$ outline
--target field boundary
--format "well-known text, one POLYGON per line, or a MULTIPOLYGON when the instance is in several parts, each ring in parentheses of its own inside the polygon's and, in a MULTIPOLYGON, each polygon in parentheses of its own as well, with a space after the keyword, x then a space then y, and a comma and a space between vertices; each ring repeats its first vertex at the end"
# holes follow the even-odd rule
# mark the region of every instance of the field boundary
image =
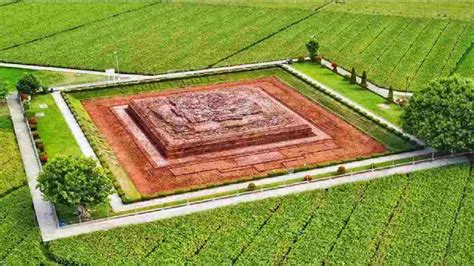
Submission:
POLYGON ((209 65, 209 69, 220 63, 228 59, 257 45, 262 42, 263 42, 272 37, 298 24, 315 15, 323 8, 327 6, 332 3, 332 1, 324 4, 314 9, 313 12, 306 16, 292 23, 285 26, 285 27, 281 28, 274 32, 264 37, 249 45, 244 47, 237 51, 227 56, 216 61, 216 62, 209 65))
POLYGON ((471 51, 472 50, 474 45, 474 41, 471 41, 471 43, 469 47, 464 51, 460 59, 456 62, 456 66, 454 68, 450 73, 450 75, 452 75, 458 71, 459 67, 464 61, 467 57, 467 56, 471 51))

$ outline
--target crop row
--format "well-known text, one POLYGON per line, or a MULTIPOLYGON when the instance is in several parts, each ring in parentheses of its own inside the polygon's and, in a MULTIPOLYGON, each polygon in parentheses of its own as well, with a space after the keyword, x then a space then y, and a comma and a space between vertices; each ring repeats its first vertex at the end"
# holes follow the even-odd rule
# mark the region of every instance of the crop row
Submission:
POLYGON ((144 4, 128 3, 119 5, 107 3, 64 4, 58 3, 26 3, 25 2, 7 6, 0 8, 0 16, 2 19, 2 26, 0 29, 0 50, 17 45, 33 41, 40 38, 86 24, 99 20, 124 12, 144 6, 144 4))
POLYGON ((0 265, 23 265, 27 264, 36 265, 47 261, 42 251, 40 240, 39 231, 37 227, 35 219, 28 187, 26 186, 10 193, 4 197, 0 198, 0 265))
POLYGON ((33 63, 47 65, 59 65, 79 68, 98 69, 104 69, 115 67, 114 51, 118 52, 119 67, 121 71, 154 73, 167 71, 175 69, 191 69, 204 68, 237 51, 244 48, 310 14, 309 10, 290 9, 290 10, 229 6, 183 4, 159 4, 95 23, 36 42, 24 45, 20 47, 1 52, 0 59, 8 61, 33 63))
POLYGON ((441 74, 446 75, 452 70, 464 51, 468 48, 472 38, 469 33, 474 24, 464 21, 455 21, 409 18, 375 15, 354 15, 342 13, 322 12, 286 30, 251 48, 225 61, 221 65, 229 65, 248 62, 294 57, 307 53, 303 43, 314 33, 321 44, 320 52, 327 58, 338 63, 346 69, 354 67, 359 71, 366 70, 371 81, 387 87, 392 86, 400 90, 404 90, 407 84, 407 75, 408 79, 409 90, 417 90, 425 83, 441 74), (273 47, 280 47, 276 51, 273 47))
POLYGON ((385 262, 391 264, 409 264, 419 262, 421 257, 427 264, 438 264, 442 263, 445 255, 450 231, 453 225, 453 218, 457 209, 469 175, 466 167, 450 167, 448 171, 433 170, 412 174, 410 183, 405 200, 400 205, 398 212, 392 221, 380 247, 380 251, 375 258, 375 262, 385 262))
POLYGON ((468 263, 470 248, 469 243, 473 196, 472 180, 467 183, 468 166, 455 166, 413 173, 408 176, 395 176, 369 182, 352 184, 331 188, 326 191, 316 191, 293 195, 279 199, 270 199, 162 221, 55 241, 50 244, 50 252, 59 261, 78 264, 148 262, 159 262, 176 264, 199 263, 273 264, 278 263, 299 264, 341 261, 365 263, 374 262, 402 263, 407 262, 442 262, 448 241, 448 236, 452 230, 452 242, 447 256, 447 260, 468 263), (469 185, 463 205, 459 204, 465 185, 469 185), (452 222, 457 207, 461 205, 456 225, 452 222))
POLYGON ((0 164, 1 168, 0 173, 0 195, 4 194, 13 189, 22 186, 26 181, 23 169, 23 165, 21 159, 18 149, 12 123, 8 111, 8 106, 0 104, 0 164))

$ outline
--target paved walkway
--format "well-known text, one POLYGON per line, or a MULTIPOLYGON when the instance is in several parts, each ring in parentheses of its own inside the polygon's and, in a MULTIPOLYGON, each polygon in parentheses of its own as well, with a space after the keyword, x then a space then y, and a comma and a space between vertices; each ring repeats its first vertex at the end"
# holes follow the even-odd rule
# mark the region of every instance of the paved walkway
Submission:
POLYGON ((43 235, 43 240, 48 241, 103 230, 108 230, 122 226, 146 223, 159 220, 180 216, 243 203, 270 198, 285 196, 291 194, 319 189, 323 189, 348 183, 371 180, 382 177, 397 174, 401 174, 438 167, 461 163, 465 163, 469 160, 463 157, 457 157, 416 164, 414 165, 404 166, 378 171, 348 176, 341 178, 303 184, 263 191, 257 191, 251 194, 247 194, 198 203, 180 207, 172 208, 133 215, 131 214, 126 216, 116 217, 111 219, 99 220, 73 225, 63 227, 58 229, 51 234, 43 235))
POLYGON ((57 106, 61 112, 67 124, 83 154, 87 157, 91 157, 96 160, 98 160, 96 155, 94 151, 76 120, 65 101, 60 92, 52 92, 52 96, 57 106))
POLYGON ((157 81, 173 79, 186 78, 195 76, 199 76, 207 74, 227 73, 245 70, 249 70, 280 66, 286 62, 286 60, 280 60, 278 61, 273 61, 251 64, 245 64, 233 66, 225 67, 210 68, 206 69, 162 74, 150 76, 145 76, 133 77, 129 79, 114 82, 104 81, 99 82, 65 86, 55 87, 54 90, 59 91, 65 90, 64 91, 77 89, 82 88, 92 88, 103 87, 112 85, 134 84, 139 82, 150 81, 157 81))
POLYGON ((40 191, 36 188, 37 184, 36 179, 41 169, 41 165, 36 156, 35 149, 30 136, 17 95, 10 95, 7 100, 16 136, 29 186, 32 198, 33 204, 41 234, 45 239, 49 239, 57 233, 57 218, 56 213, 52 204, 44 200, 40 191))

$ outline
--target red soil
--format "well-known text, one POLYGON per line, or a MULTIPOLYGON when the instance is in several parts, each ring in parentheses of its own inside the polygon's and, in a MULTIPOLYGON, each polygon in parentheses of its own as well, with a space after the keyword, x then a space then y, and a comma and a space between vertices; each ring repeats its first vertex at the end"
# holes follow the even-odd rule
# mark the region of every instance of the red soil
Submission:
POLYGON ((385 151, 384 146, 275 78, 266 78, 247 81, 209 85, 128 96, 83 100, 83 105, 105 138, 141 194, 149 195, 217 183, 240 178, 262 176, 275 169, 295 168, 306 165, 355 158, 385 151), (203 112, 202 108, 207 108, 210 101, 214 102, 214 97, 207 97, 195 107, 187 101, 201 95, 212 95, 234 90, 241 96, 220 99, 210 112, 203 112), (174 121, 164 125, 162 117, 168 117, 168 121, 186 118, 186 128, 195 128, 212 123, 212 129, 184 131, 177 132, 174 121), (163 105, 163 100, 174 106, 185 105, 173 111, 172 118, 168 116, 168 110, 164 113, 155 108, 163 105), (262 118, 269 117, 268 112, 273 117, 281 117, 277 122, 270 122, 262 118), (239 120, 236 131, 230 130, 236 126, 226 126, 239 120), (179 103, 167 100, 183 98, 185 103, 179 103), (226 112, 227 107, 232 107, 233 112, 226 112), (136 113, 128 105, 134 105, 136 113), (159 104, 149 104, 158 100, 159 104), (244 122, 250 118, 252 122, 244 122))

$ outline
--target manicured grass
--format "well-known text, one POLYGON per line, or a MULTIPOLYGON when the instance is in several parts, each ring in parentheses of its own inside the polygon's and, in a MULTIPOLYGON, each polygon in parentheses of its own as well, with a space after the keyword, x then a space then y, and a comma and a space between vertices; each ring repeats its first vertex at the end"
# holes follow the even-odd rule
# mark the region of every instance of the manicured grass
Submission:
MULTIPOLYGON (((43 117, 37 117, 38 123, 38 132, 45 146, 45 151, 50 159, 60 156, 66 156, 70 155, 79 156, 83 155, 59 109, 55 103, 51 94, 40 94, 33 96, 31 103, 30 112, 34 114, 43 113, 43 117), (48 107, 44 109, 39 106, 44 104, 48 107)), ((77 217, 75 214, 75 209, 57 205, 56 210, 60 220, 66 222, 72 221, 77 222, 77 217)), ((110 216, 111 209, 108 204, 105 204, 91 208, 90 213, 92 218, 101 218, 110 216)))
POLYGON ((306 62, 307 63, 298 63, 293 65, 293 67, 314 79, 333 89, 344 96, 357 103, 376 114, 386 119, 396 125, 399 125, 400 121, 400 117, 403 112, 402 108, 395 104, 391 103, 387 103, 386 99, 356 84, 350 84, 347 79, 334 73, 330 70, 324 67, 319 64, 306 62))
POLYGON ((56 86, 69 85, 91 82, 104 80, 107 78, 103 76, 84 74, 79 74, 59 72, 47 71, 39 71, 23 69, 9 68, 0 67, 0 81, 5 82, 7 86, 10 91, 15 91, 15 84, 21 79, 24 74, 29 73, 33 73, 38 79, 42 85, 50 87, 56 86))
MULTIPOLYGON (((57 260, 65 264, 136 263, 184 263, 229 264, 233 262, 241 264, 276 264, 280 262, 292 264, 314 264, 341 262, 362 264, 383 262, 390 264, 406 263, 427 264, 442 262, 444 257, 449 261, 455 257, 458 264, 470 263, 470 256, 462 257, 458 254, 472 254, 471 246, 462 244, 460 236, 469 236, 469 222, 466 218, 473 214, 467 200, 461 205, 461 196, 465 187, 473 184, 468 179, 468 166, 454 166, 412 173, 409 177, 398 175, 368 182, 351 184, 279 198, 243 204, 177 218, 54 241, 49 245, 49 253, 57 260), (455 233, 454 241, 447 253, 448 235, 453 228, 455 233), (456 224, 451 222, 459 205, 463 206, 456 224), (452 186, 448 189, 439 183, 449 182, 452 186)), ((470 198, 473 191, 468 190, 466 199, 470 198)))
POLYGON ((12 190, 22 186, 26 183, 24 170, 19 151, 17 146, 16 139, 9 113, 9 110, 6 103, 0 101, 0 173, 0 196, 12 190))
POLYGON ((86 99, 143 93, 147 92, 199 85, 250 79, 272 76, 276 76, 311 99, 321 104, 331 111, 337 114, 350 123, 354 125, 367 134, 373 137, 386 146, 389 153, 404 151, 415 148, 414 146, 394 133, 362 116, 347 106, 334 99, 297 78, 287 72, 277 68, 263 70, 242 72, 227 74, 215 75, 192 78, 143 84, 75 92, 67 93, 65 97, 76 114, 82 128, 102 162, 107 165, 116 178, 126 197, 130 200, 140 200, 140 195, 113 153, 105 140, 84 109, 80 101, 86 99))
POLYGON ((57 156, 78 155, 83 155, 77 144, 68 126, 54 100, 51 94, 34 95, 31 103, 30 112, 36 115, 38 122, 38 132, 45 146, 45 150, 50 159, 57 156), (48 108, 41 108, 40 105, 46 105, 48 108), (44 116, 38 116, 41 112, 44 116))

